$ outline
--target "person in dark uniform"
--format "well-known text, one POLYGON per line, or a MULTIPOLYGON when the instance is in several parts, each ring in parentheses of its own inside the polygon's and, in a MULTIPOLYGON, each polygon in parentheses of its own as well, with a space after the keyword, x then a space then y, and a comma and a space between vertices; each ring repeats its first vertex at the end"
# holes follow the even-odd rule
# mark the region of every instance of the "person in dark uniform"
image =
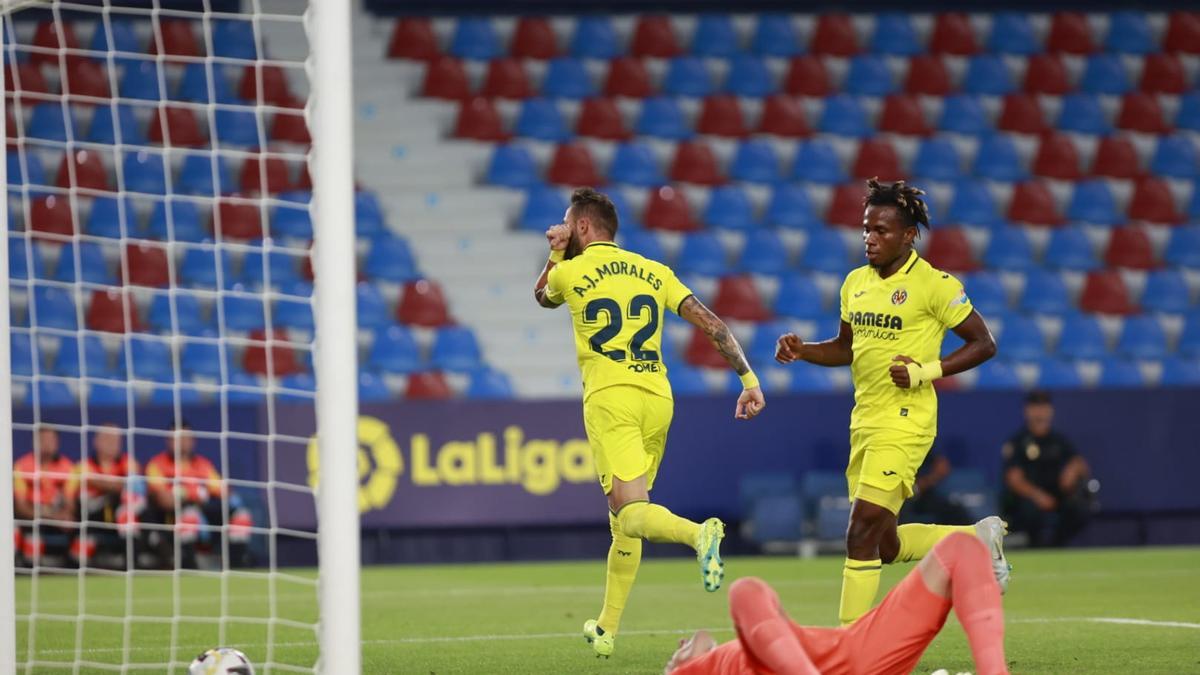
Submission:
POLYGON ((1027 532, 1032 546, 1063 546, 1086 525, 1092 511, 1093 495, 1089 485, 1090 471, 1088 465, 1066 437, 1052 428, 1054 410, 1050 394, 1036 389, 1026 396, 1024 409, 1025 425, 1002 447, 1005 465, 1002 511, 1012 531, 1027 532))

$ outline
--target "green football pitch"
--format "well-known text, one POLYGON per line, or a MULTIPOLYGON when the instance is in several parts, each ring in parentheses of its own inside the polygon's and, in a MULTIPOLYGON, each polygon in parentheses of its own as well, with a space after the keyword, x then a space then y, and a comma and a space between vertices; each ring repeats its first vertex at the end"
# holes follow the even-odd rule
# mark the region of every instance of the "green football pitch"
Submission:
MULTIPOLYGON (((724 640, 731 638, 725 592, 703 593, 695 563, 686 559, 644 560, 611 660, 597 660, 578 632, 583 622, 597 613, 603 588, 603 561, 366 568, 363 573, 363 660, 365 673, 521 673, 659 673, 680 637, 702 627, 724 640)), ((51 673, 119 672, 122 662, 139 672, 178 672, 202 648, 222 644, 242 649, 264 674, 267 662, 310 666, 317 655, 312 630, 304 625, 316 619, 311 573, 276 578, 273 590, 261 579, 142 577, 131 583, 120 577, 88 575, 81 586, 77 577, 41 576, 34 588, 27 576, 18 579, 18 672, 51 673), (272 612, 288 622, 263 622, 272 612), (35 601, 33 631, 28 616, 35 601)), ((1200 673, 1200 548, 1102 549, 1055 552, 1012 551, 1013 581, 1005 600, 1007 653, 1013 673, 1200 673)), ((727 583, 740 576, 760 576, 776 587, 788 612, 801 623, 829 626, 835 619, 840 582, 840 557, 803 560, 787 558, 735 558, 727 561, 727 583)), ((974 670, 964 636, 952 617, 915 672, 974 670)), ((895 584, 911 565, 886 568, 881 592, 895 584)), ((335 663, 326 672, 339 673, 335 663)))

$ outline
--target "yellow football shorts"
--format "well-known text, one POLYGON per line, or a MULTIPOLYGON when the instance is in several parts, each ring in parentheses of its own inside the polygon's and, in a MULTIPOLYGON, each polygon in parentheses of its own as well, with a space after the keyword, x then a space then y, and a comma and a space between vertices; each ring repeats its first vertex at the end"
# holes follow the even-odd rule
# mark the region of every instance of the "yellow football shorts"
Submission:
POLYGON ((873 503, 878 503, 897 513, 903 500, 912 497, 915 477, 932 445, 934 437, 909 434, 888 429, 871 429, 860 428, 851 430, 851 448, 849 464, 846 473, 850 500, 862 497, 873 503), (892 495, 891 499, 881 498, 883 494, 892 495))
POLYGON ((644 474, 647 476, 647 489, 652 488, 656 474, 664 453, 667 434, 673 415, 673 401, 636 386, 616 385, 592 393, 584 403, 584 420, 597 474, 605 494, 611 492, 613 475, 623 481, 630 481, 644 474))

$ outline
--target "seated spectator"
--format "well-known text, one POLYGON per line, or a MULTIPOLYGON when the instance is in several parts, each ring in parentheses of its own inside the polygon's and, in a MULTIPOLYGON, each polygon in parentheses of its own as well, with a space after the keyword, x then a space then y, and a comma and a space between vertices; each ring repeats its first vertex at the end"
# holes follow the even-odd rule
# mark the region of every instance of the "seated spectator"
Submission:
POLYGON ((1085 460, 1079 455, 1066 437, 1052 429, 1054 410, 1050 396, 1046 391, 1033 391, 1026 396, 1024 412, 1026 423, 1002 448, 1005 465, 1002 510, 1012 532, 1027 532, 1032 546, 1063 546, 1086 525, 1092 510, 1093 496, 1089 486, 1090 470, 1085 460))
POLYGON ((959 504, 950 499, 938 487, 951 473, 952 467, 948 458, 938 452, 930 452, 918 472, 914 487, 914 497, 904 505, 899 517, 900 523, 937 523, 955 525, 973 524, 969 513, 959 504))
POLYGON ((40 558, 47 553, 65 555, 75 542, 73 538, 76 532, 77 497, 73 481, 74 462, 60 454, 59 434, 54 428, 43 425, 37 429, 34 450, 17 459, 14 465, 14 515, 18 522, 17 534, 18 552, 29 564, 39 564, 40 558))
POLYGON ((76 467, 82 517, 89 522, 89 538, 97 543, 99 550, 123 556, 127 549, 122 539, 137 534, 139 513, 144 506, 144 486, 140 480, 138 463, 123 448, 124 436, 120 427, 112 423, 104 423, 92 437, 92 456, 84 458, 76 467))
POLYGON ((150 548, 158 554, 163 565, 170 568, 176 551, 175 538, 179 539, 180 567, 197 568, 197 548, 219 555, 222 551, 222 533, 228 528, 230 566, 248 565, 249 514, 228 491, 226 483, 211 461, 195 452, 195 438, 187 421, 179 421, 170 428, 171 434, 167 436, 165 450, 151 459, 146 466, 147 502, 143 522, 174 526, 169 528, 151 528, 148 539, 150 548), (227 511, 230 527, 225 528, 227 511))

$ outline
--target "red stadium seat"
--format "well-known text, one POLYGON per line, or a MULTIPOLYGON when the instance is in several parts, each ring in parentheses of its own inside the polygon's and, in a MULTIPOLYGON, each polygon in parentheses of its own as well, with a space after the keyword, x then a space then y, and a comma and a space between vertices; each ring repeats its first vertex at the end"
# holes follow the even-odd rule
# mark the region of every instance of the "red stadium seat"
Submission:
POLYGON ((307 145, 311 144, 311 136, 304 115, 302 111, 292 112, 285 112, 281 111, 275 113, 272 119, 269 133, 271 140, 307 145))
POLYGON ((560 55, 556 36, 548 19, 544 17, 523 16, 519 19, 512 38, 510 52, 514 57, 546 60, 560 55))
POLYGON ((1054 15, 1049 33, 1046 42, 1046 47, 1048 51, 1078 54, 1090 54, 1096 50, 1096 46, 1086 14, 1078 12, 1060 12, 1054 15))
POLYGON ((69 237, 75 235, 75 224, 69 199, 64 196, 49 195, 33 198, 30 204, 30 229, 35 232, 69 237))
POLYGON ((136 332, 142 330, 141 324, 132 298, 119 288, 110 288, 103 290, 93 290, 91 300, 85 316, 85 324, 88 329, 112 333, 136 332), (128 319, 125 311, 128 304, 128 319))
POLYGON ((944 96, 950 94, 954 89, 950 75, 942 59, 935 55, 923 54, 914 56, 910 59, 904 83, 904 91, 913 94, 918 94, 934 96, 944 96))
POLYGON ((699 229, 700 225, 693 217, 691 209, 683 192, 669 186, 664 186, 651 191, 650 198, 644 212, 644 221, 648 228, 676 231, 693 231, 699 229))
POLYGON ((251 194, 256 194, 264 192, 275 194, 293 189, 289 168, 285 160, 276 156, 269 156, 264 159, 261 155, 253 155, 246 158, 242 165, 241 178, 241 191, 251 194), (265 187, 264 184, 264 161, 265 163, 265 187))
POLYGON ((832 94, 834 90, 824 63, 820 57, 807 54, 794 57, 789 64, 789 69, 784 82, 784 91, 790 94, 815 97, 823 97, 832 94))
POLYGON ((852 172, 855 177, 865 179, 877 177, 881 180, 889 181, 900 180, 907 176, 900 165, 900 161, 894 147, 884 137, 872 137, 862 141, 856 158, 852 167, 852 172))
POLYGON ((211 217, 211 230, 219 241, 225 239, 236 239, 245 240, 258 239, 263 236, 259 206, 251 203, 236 202, 220 200, 211 217))
POLYGON ((445 400, 453 398, 453 392, 441 372, 423 372, 412 374, 408 378, 405 394, 406 398, 416 400, 445 400))
POLYGON ((1200 53, 1200 12, 1185 12, 1180 11, 1171 13, 1166 33, 1163 40, 1163 48, 1170 52, 1200 53))
POLYGON ((186 107, 165 105, 159 107, 156 114, 151 115, 147 138, 153 143, 177 147, 192 147, 205 146, 207 142, 201 130, 200 123, 192 109, 186 107))
POLYGON ((63 188, 75 187, 100 191, 111 191, 108 171, 103 163, 98 151, 78 150, 73 153, 69 152, 65 154, 58 170, 56 181, 56 185, 63 188), (72 180, 71 174, 72 164, 74 172, 74 179, 72 180))
POLYGON ((293 163, 293 165, 298 164, 298 169, 289 169, 289 173, 295 173, 297 176, 296 180, 292 187, 297 190, 312 191, 313 185, 307 162, 293 163))
POLYGON ((1101 138, 1094 157, 1091 171, 1092 175, 1116 178, 1132 178, 1142 174, 1137 152, 1130 139, 1124 136, 1113 135, 1101 138))
POLYGON ((1070 136, 1062 133, 1052 132, 1042 137, 1032 168, 1035 175, 1066 180, 1078 180, 1081 176, 1079 153, 1070 136))
POLYGON ((502 119, 489 98, 481 97, 474 97, 462 102, 456 123, 454 135, 460 138, 466 138, 485 141, 506 141, 510 136, 504 129, 502 119))
POLYGON ((423 279, 406 283, 401 301, 397 305, 397 320, 403 324, 431 327, 445 326, 453 323, 442 290, 436 282, 423 279))
POLYGON ((705 99, 696 128, 699 133, 738 138, 746 136, 748 132, 738 98, 731 95, 715 95, 705 99))
POLYGON ((269 65, 259 64, 244 67, 239 86, 239 96, 248 101, 287 107, 303 108, 303 104, 294 97, 290 89, 286 74, 282 67, 269 65), (262 93, 261 100, 258 91, 259 68, 262 74, 262 93))
POLYGON ((1045 183, 1035 180, 1031 180, 1016 185, 1013 192, 1007 215, 1011 220, 1036 225, 1056 226, 1062 223, 1063 219, 1059 212, 1052 194, 1045 183))
POLYGON ((935 267, 942 270, 952 272, 971 272, 977 270, 979 266, 972 253, 967 239, 964 233, 959 227, 933 229, 927 233, 929 239, 924 252, 924 257, 935 267))
POLYGON ((885 99, 878 126, 880 131, 909 135, 924 136, 930 134, 931 130, 919 101, 915 96, 904 94, 892 94, 885 99))
POLYGON ((997 127, 1001 130, 1031 134, 1039 134, 1048 130, 1040 103, 1036 96, 1025 93, 1013 93, 1005 97, 1003 109, 997 123, 997 127))
POLYGON ((480 93, 485 96, 513 99, 523 99, 534 95, 533 88, 528 78, 521 61, 514 58, 499 58, 490 62, 487 74, 480 93))
POLYGON ((1123 96, 1122 105, 1116 123, 1117 128, 1146 133, 1159 134, 1169 133, 1173 128, 1167 122, 1158 100, 1155 95, 1142 92, 1132 92, 1123 96))
POLYGON ((14 106, 9 105, 5 107, 6 113, 6 133, 7 143, 10 152, 17 152, 16 146, 17 142, 13 139, 16 139, 18 135, 13 109, 14 106))
POLYGON ((776 94, 764 99, 758 132, 786 137, 802 137, 810 135, 811 130, 807 122, 804 109, 801 103, 791 96, 783 94, 776 94))
POLYGON ((681 141, 676 149, 673 161, 669 170, 670 180, 705 185, 718 185, 727 181, 721 173, 715 155, 710 147, 702 140, 681 141))
MULTIPOLYGON (((63 93, 69 96, 89 97, 107 99, 111 96, 108 67, 90 59, 73 59, 68 61, 66 75, 63 79, 62 86, 63 93)), ((22 86, 25 87, 25 81, 22 77, 22 86)))
POLYGON ((944 13, 938 15, 934 26, 929 45, 930 51, 936 54, 946 54, 966 56, 973 55, 979 52, 980 48, 967 14, 961 13, 944 13))
MULTIPOLYGON (((68 21, 61 22, 62 33, 65 44, 60 44, 58 25, 53 21, 42 21, 37 24, 32 42, 33 46, 48 50, 59 50, 64 48, 79 49, 79 43, 74 31, 73 23, 68 21)), ((52 52, 38 51, 29 52, 29 60, 36 65, 49 64, 55 67, 59 66, 59 54, 52 52)))
POLYGON ((1030 93, 1056 95, 1063 95, 1073 90, 1065 64, 1057 54, 1045 53, 1032 55, 1029 59, 1026 68, 1024 79, 1024 90, 1030 93))
POLYGON ((641 59, 626 56, 614 59, 610 63, 604 87, 605 96, 621 96, 633 98, 644 98, 650 96, 656 91, 648 71, 641 59))
POLYGON ((249 373, 259 375, 270 375, 280 377, 305 371, 302 364, 296 357, 295 350, 289 345, 287 331, 282 328, 275 328, 270 330, 258 329, 251 331, 249 338, 253 341, 246 348, 243 355, 243 367, 249 373))
POLYGON ((128 272, 126 283, 140 286, 165 287, 171 285, 170 267, 165 246, 161 244, 145 241, 140 241, 126 245, 126 257, 128 272))
POLYGON ((1182 63, 1177 55, 1168 53, 1149 54, 1145 58, 1139 86, 1142 91, 1153 93, 1165 93, 1178 94, 1186 92, 1188 88, 1186 73, 1182 63))
POLYGON ((705 333, 698 328, 694 328, 684 353, 684 359, 693 366, 713 368, 728 368, 728 364, 712 344, 705 333))
POLYGON ((846 57, 857 54, 859 49, 852 19, 849 14, 839 13, 820 14, 817 25, 809 45, 809 51, 814 54, 846 57))
POLYGON ((452 100, 465 99, 471 95, 468 79, 462 64, 458 59, 448 56, 442 56, 428 63, 423 85, 422 96, 452 100))
MULTIPOLYGON (((201 43, 197 41, 193 28, 193 22, 185 19, 177 19, 161 18, 159 22, 163 49, 163 54, 171 56, 204 56, 201 43)), ((149 54, 158 54, 158 40, 152 35, 148 47, 149 54)))
POLYGON ((1105 261, 1109 266, 1136 269, 1148 270, 1158 267, 1152 243, 1144 230, 1137 227, 1126 226, 1114 229, 1110 238, 1105 255, 1105 261))
POLYGON ((1184 221, 1184 217, 1179 211, 1176 206, 1174 197, 1167 182, 1162 178, 1155 176, 1147 176, 1138 180, 1128 211, 1128 217, 1132 220, 1137 220, 1155 223, 1172 224, 1177 224, 1184 221))
POLYGON ((862 228, 864 207, 863 202, 866 195, 865 187, 860 180, 839 185, 835 190, 826 214, 826 221, 832 224, 855 228, 862 228))
POLYGON ((596 169, 595 164, 587 146, 580 142, 573 142, 559 145, 547 171, 547 178, 551 183, 572 186, 593 186, 606 182, 596 169))
POLYGON ((624 120, 615 100, 611 98, 590 98, 583 101, 577 124, 577 133, 582 136, 612 140, 626 140, 632 135, 626 127, 624 120))
POLYGON ((713 311, 723 317, 735 320, 754 322, 762 322, 770 319, 772 315, 749 276, 731 276, 720 279, 713 305, 713 311))
POLYGON ((630 51, 633 56, 642 57, 671 58, 684 53, 679 45, 670 22, 670 18, 666 15, 652 15, 648 14, 640 16, 636 25, 630 51))
POLYGON ((1126 315, 1139 313, 1139 309, 1132 301, 1127 288, 1120 274, 1114 270, 1104 270, 1090 273, 1087 278, 1080 299, 1080 308, 1085 311, 1106 314, 1126 315))
MULTIPOLYGON (((42 94, 53 94, 39 65, 31 60, 26 62, 15 64, 9 63, 5 69, 5 92, 9 93, 16 92, 42 94)), ((38 99, 22 97, 23 102, 27 105, 34 105, 44 99, 38 99)), ((85 61, 75 61, 74 63, 81 63, 85 61)), ((107 91, 107 81, 105 87, 107 91)))
POLYGON ((388 58, 398 58, 431 61, 439 56, 441 52, 430 19, 425 17, 405 17, 398 20, 392 34, 387 53, 388 58))

